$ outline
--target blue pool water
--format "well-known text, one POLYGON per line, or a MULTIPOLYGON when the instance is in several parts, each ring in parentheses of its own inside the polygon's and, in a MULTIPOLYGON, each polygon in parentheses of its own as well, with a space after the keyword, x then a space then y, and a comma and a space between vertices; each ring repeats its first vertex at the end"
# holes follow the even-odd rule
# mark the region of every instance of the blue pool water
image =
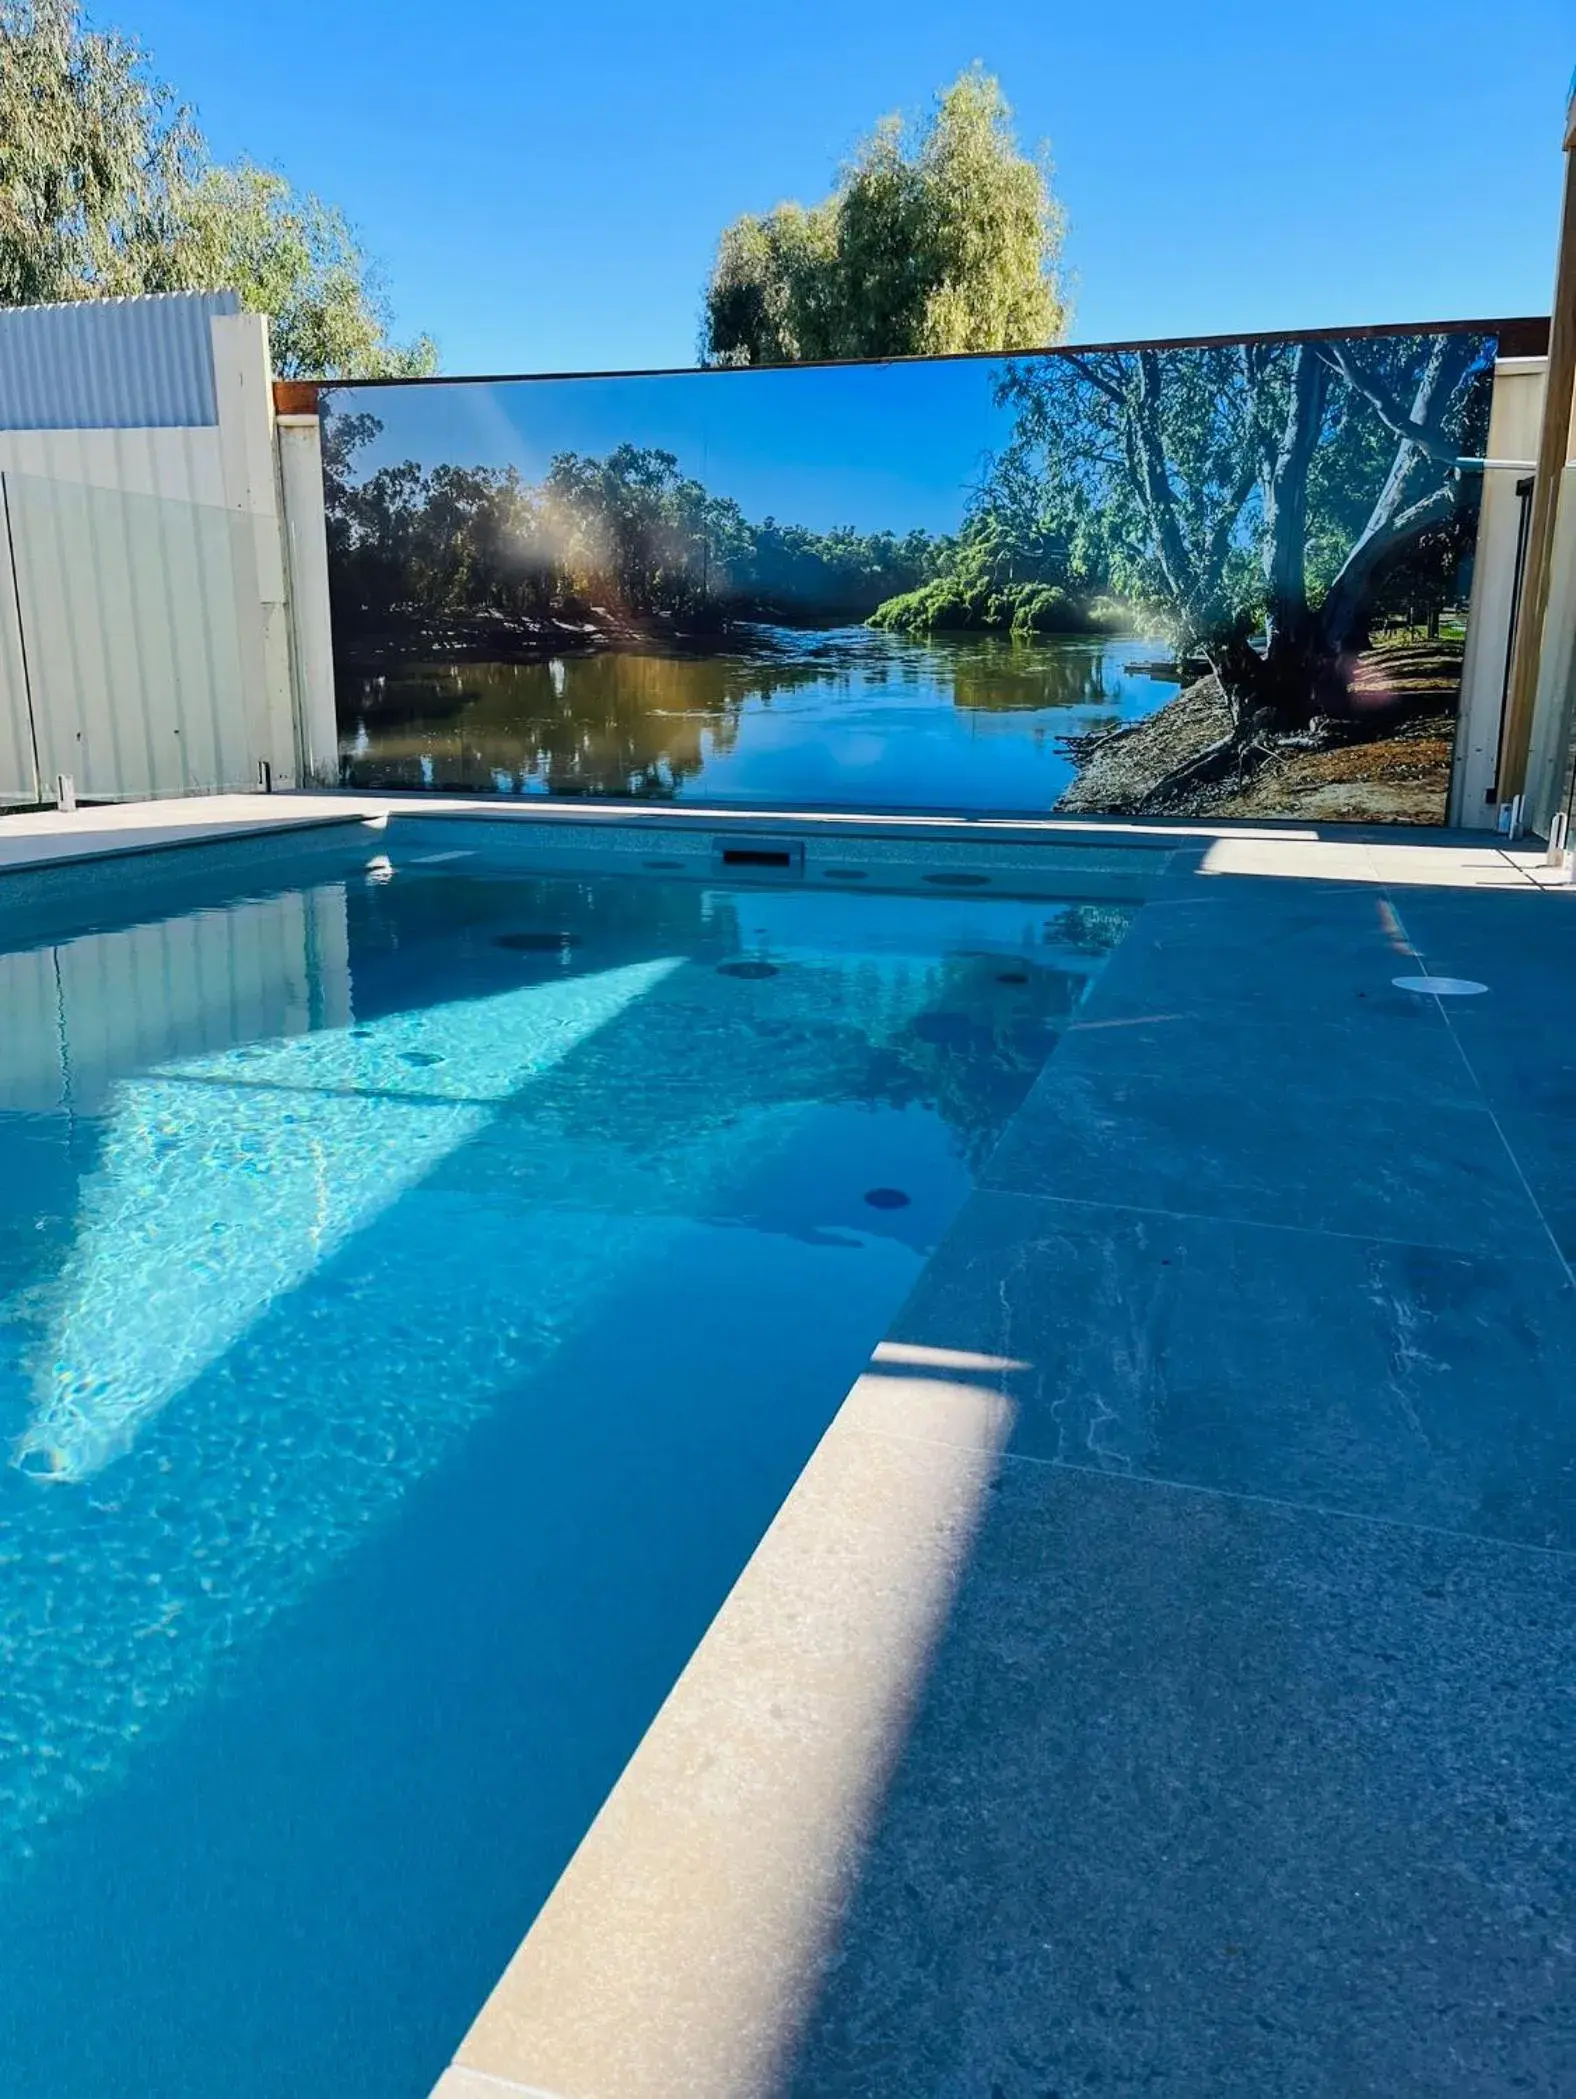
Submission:
POLYGON ((61 2098, 423 2099, 955 1209, 1123 922, 1111 907, 556 876, 433 862, 431 824, 417 853, 351 829, 243 862, 216 852, 0 891, 0 1575, 0 2090, 61 2098))

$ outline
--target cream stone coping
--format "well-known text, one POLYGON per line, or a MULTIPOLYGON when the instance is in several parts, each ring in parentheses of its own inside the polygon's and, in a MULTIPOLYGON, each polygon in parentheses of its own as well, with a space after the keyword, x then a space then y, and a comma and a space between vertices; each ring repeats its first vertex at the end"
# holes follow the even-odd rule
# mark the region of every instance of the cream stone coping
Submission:
POLYGON ((767 2099, 812 2004, 821 1966, 977 1528, 1008 1419, 1000 1396, 957 1377, 945 1386, 896 1371, 866 1379, 858 1401, 834 1420, 438 2086, 442 2099, 460 2099, 474 2077, 570 2099, 767 2099), (905 1403, 948 1409, 952 1436, 930 1440, 905 1425, 905 1403))
POLYGON ((266 795, 258 793, 209 796, 87 807, 69 813, 49 810, 0 817, 0 871, 253 836, 355 820, 382 813, 383 803, 339 796, 266 795))
POLYGON ((886 812, 868 815, 844 811, 537 801, 508 803, 496 797, 304 792, 225 794, 81 808, 71 813, 47 810, 0 817, 0 871, 368 818, 481 818, 497 823, 608 828, 792 829, 820 835, 869 835, 937 840, 967 838, 1013 843, 1147 846, 1178 859, 1196 858, 1196 873, 1366 883, 1565 887, 1564 871, 1546 868, 1537 842, 1507 848, 1489 834, 1324 833, 1307 826, 1128 819, 1033 818, 886 812))

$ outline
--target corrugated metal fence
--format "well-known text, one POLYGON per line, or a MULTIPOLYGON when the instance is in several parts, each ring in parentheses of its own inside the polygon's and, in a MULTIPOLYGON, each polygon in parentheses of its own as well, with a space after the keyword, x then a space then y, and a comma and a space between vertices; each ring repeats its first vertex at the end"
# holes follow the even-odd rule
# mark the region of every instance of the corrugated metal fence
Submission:
POLYGON ((141 297, 0 310, 0 430, 169 428, 214 425, 218 420, 210 324, 212 317, 240 312, 240 299, 232 290, 141 297))
POLYGON ((48 796, 58 775, 68 775, 83 798, 169 795, 248 783, 253 771, 239 637, 237 583, 247 551, 245 521, 223 508, 0 471, 0 767, 0 795, 15 802, 48 796))
POLYGON ((51 798, 62 774, 84 800, 135 798, 256 785, 263 770, 283 785, 299 777, 302 747, 295 721, 266 328, 230 291, 0 311, 0 806, 51 798))

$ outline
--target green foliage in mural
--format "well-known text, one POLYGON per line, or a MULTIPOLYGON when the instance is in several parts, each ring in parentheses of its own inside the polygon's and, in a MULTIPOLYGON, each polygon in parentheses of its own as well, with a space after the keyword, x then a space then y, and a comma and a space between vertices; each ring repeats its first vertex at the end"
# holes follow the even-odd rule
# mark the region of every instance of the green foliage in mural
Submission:
POLYGON ((933 577, 877 611, 877 624, 916 631, 990 626, 1020 632, 1097 622, 1112 603, 1213 668, 1234 717, 1231 747, 1261 732, 1288 733, 1341 706, 1351 658, 1392 611, 1417 613, 1434 629, 1472 545, 1480 483, 1457 459, 1480 451, 1486 435, 1490 345, 1469 333, 1080 352, 1006 363, 996 399, 1014 415, 1010 439, 994 460, 959 534, 939 550, 933 577))
POLYGON ((332 578, 345 631, 395 620, 483 614, 530 621, 553 617, 702 629, 736 618, 862 618, 889 596, 913 586, 926 574, 937 544, 924 532, 860 534, 848 529, 819 533, 770 519, 754 526, 732 499, 712 495, 666 450, 624 444, 599 459, 568 451, 554 456, 540 482, 528 483, 516 469, 388 464, 358 479, 349 469, 354 453, 379 434, 375 417, 330 414, 324 428, 332 578))
POLYGON ((1481 449, 1486 429, 1491 345, 1469 334, 1249 343, 1219 348, 1079 352, 1007 366, 998 397, 1015 412, 1014 434, 993 476, 1041 489, 1044 512, 1069 528, 1069 561, 1165 626, 1180 649, 1210 661, 1242 731, 1257 722, 1285 732, 1330 706, 1343 661, 1368 643, 1388 583, 1403 569, 1432 568, 1436 604, 1471 546, 1480 482, 1456 462, 1481 449))

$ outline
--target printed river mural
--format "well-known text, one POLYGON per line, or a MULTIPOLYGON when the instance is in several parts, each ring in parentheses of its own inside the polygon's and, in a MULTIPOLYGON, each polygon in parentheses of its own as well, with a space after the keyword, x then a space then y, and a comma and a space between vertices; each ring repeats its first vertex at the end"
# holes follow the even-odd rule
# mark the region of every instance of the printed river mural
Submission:
POLYGON ((1467 329, 870 364, 536 380, 406 382, 322 389, 342 779, 353 786, 791 807, 1252 816, 1438 823, 1445 817, 1477 514, 1495 339, 1467 329))

